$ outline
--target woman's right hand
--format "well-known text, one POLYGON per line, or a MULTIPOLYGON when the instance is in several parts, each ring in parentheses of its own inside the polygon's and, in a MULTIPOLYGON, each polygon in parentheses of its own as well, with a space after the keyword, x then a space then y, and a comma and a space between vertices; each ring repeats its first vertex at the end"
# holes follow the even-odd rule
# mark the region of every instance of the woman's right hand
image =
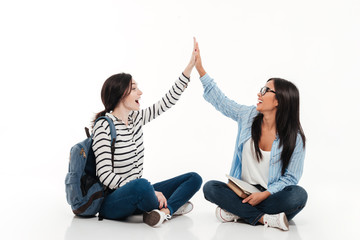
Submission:
POLYGON ((191 73, 193 68, 194 68, 196 60, 197 53, 196 52, 196 40, 194 36, 193 41, 194 41, 193 50, 190 60, 190 61, 183 72, 184 75, 188 78, 190 78, 191 73))
POLYGON ((159 205, 159 209, 166 208, 167 208, 167 200, 163 194, 162 193, 162 192, 155 191, 155 194, 158 199, 159 205))
POLYGON ((198 44, 198 42, 196 42, 195 45, 195 50, 196 54, 195 59, 195 66, 200 76, 201 77, 205 75, 206 73, 206 72, 203 67, 202 64, 201 55, 200 57, 200 52, 198 44))

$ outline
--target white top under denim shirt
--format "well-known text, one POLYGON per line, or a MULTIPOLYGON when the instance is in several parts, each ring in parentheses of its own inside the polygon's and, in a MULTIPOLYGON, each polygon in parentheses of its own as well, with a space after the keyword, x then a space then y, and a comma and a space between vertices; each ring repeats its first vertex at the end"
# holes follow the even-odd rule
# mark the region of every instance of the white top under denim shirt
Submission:
POLYGON ((262 158, 259 162, 256 157, 255 149, 253 140, 251 138, 246 141, 243 148, 242 157, 242 167, 241 178, 248 183, 255 185, 260 185, 264 188, 267 189, 269 174, 269 167, 271 151, 263 151, 261 148, 262 158))
MULTIPOLYGON (((241 105, 232 100, 228 99, 221 91, 211 77, 207 73, 204 76, 200 78, 204 88, 204 98, 214 106, 215 108, 226 116, 232 119, 238 123, 238 131, 232 165, 230 172, 231 176, 241 179, 242 167, 242 153, 245 142, 251 138, 251 128, 254 118, 258 113, 255 106, 249 106, 241 105)), ((283 175, 281 173, 282 168, 281 153, 283 148, 279 146, 280 140, 278 134, 272 145, 270 156, 269 175, 267 190, 272 194, 280 191, 287 186, 296 185, 300 179, 303 171, 305 152, 300 134, 298 134, 294 151, 291 157, 290 162, 283 175)))

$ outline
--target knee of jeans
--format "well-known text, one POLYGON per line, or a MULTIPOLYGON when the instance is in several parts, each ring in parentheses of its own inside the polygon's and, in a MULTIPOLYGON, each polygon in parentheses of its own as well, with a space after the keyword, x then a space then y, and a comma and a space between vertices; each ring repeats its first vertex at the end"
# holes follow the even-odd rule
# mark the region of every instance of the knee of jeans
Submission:
POLYGON ((203 187, 203 192, 206 199, 211 199, 213 195, 215 188, 215 182, 217 181, 212 180, 207 182, 206 182, 203 187))
POLYGON ((301 201, 303 206, 305 206, 306 203, 308 198, 308 195, 305 189, 299 186, 298 187, 298 192, 300 193, 298 193, 300 200, 301 201))
POLYGON ((292 192, 291 197, 291 201, 288 202, 292 202, 297 205, 302 207, 305 206, 308 198, 308 195, 305 189, 299 186, 295 185, 293 186, 291 186, 285 189, 285 191, 290 191, 292 192))
POLYGON ((151 184, 147 179, 141 178, 139 179, 133 180, 134 182, 132 188, 134 192, 141 195, 145 194, 149 192, 154 192, 153 186, 151 184))
POLYGON ((189 173, 191 177, 190 176, 192 183, 193 181, 193 186, 196 186, 197 189, 195 190, 199 190, 202 184, 202 180, 201 176, 197 173, 196 172, 193 172, 189 173))

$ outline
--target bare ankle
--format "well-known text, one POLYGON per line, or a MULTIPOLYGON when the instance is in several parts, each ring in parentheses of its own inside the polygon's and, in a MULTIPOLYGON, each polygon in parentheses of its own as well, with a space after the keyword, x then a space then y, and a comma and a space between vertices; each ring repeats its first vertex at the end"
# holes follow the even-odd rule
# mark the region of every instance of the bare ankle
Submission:
POLYGON ((258 222, 264 225, 264 216, 262 216, 259 220, 258 222))

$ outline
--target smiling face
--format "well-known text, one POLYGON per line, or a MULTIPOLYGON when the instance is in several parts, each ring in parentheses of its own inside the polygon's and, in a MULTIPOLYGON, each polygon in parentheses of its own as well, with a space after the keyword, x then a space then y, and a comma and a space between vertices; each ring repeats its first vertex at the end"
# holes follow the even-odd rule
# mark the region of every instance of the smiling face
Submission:
POLYGON ((265 87, 268 87, 269 89, 263 96, 260 92, 256 95, 258 96, 258 101, 256 110, 264 114, 266 112, 271 112, 275 111, 276 112, 278 104, 278 100, 276 98, 276 94, 273 92, 271 91, 276 91, 273 80, 271 80, 266 83, 265 87))
POLYGON ((140 105, 139 101, 142 94, 142 90, 141 92, 138 88, 136 81, 132 79, 131 84, 131 89, 129 94, 121 100, 121 103, 125 108, 126 109, 130 111, 139 111, 140 109, 140 105))

